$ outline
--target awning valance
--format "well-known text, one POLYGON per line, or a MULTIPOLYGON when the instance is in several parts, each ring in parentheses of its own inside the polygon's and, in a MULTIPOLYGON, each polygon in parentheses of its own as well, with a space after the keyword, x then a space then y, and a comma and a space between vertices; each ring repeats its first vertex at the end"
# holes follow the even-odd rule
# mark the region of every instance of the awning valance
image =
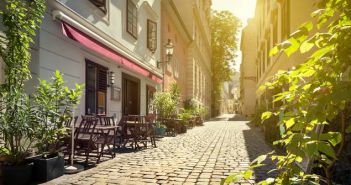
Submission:
POLYGON ((163 80, 148 70, 140 66, 134 62, 108 47, 97 41, 86 34, 75 28, 67 23, 62 21, 62 26, 63 34, 69 38, 76 41, 86 47, 106 57, 111 59, 117 63, 118 64, 128 69, 144 76, 158 83, 162 83, 163 80))

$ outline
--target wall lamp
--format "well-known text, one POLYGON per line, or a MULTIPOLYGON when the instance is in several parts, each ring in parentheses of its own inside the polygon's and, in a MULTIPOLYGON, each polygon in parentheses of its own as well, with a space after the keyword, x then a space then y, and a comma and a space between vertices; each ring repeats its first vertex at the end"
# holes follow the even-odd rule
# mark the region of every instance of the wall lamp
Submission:
POLYGON ((166 55, 166 61, 162 62, 163 61, 157 61, 157 67, 160 68, 160 63, 164 63, 164 62, 166 63, 171 62, 171 59, 173 55, 174 47, 174 46, 170 39, 168 39, 167 44, 163 47, 165 47, 166 55))
POLYGON ((109 81, 108 86, 111 87, 115 84, 115 73, 113 71, 109 71, 108 73, 109 81))

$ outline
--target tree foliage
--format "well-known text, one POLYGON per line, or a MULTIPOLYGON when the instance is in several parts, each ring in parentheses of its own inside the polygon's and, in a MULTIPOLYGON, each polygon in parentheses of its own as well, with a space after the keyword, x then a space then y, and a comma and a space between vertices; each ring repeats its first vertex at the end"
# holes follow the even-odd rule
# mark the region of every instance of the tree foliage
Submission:
MULTIPOLYGON (((332 184, 332 174, 335 163, 339 158, 345 145, 347 134, 351 131, 351 127, 346 115, 350 112, 350 106, 351 94, 349 90, 351 86, 350 70, 351 66, 351 2, 347 0, 326 0, 321 3, 322 8, 312 13, 312 21, 305 23, 284 42, 274 47, 271 51, 271 56, 282 52, 287 55, 307 53, 309 56, 305 62, 291 71, 280 71, 271 82, 266 83, 262 89, 283 89, 280 93, 274 95, 274 102, 282 102, 282 106, 277 109, 262 114, 262 120, 267 119, 274 115, 279 117, 279 127, 281 139, 273 143, 282 146, 285 150, 285 156, 271 153, 260 158, 268 157, 276 162, 278 175, 274 178, 269 178, 259 184, 332 184), (316 167, 323 169, 323 173, 306 173, 297 164, 302 162, 310 158, 312 168, 316 167), (320 132, 325 126, 336 126, 337 130, 320 132)), ((246 171, 229 177, 226 182, 231 182, 235 179, 241 179, 246 171)), ((261 165, 264 160, 255 160, 247 171, 251 170, 257 165, 261 165)))
POLYGON ((238 42, 237 34, 241 25, 240 20, 228 11, 213 11, 211 20, 210 24, 211 36, 212 57, 211 61, 212 77, 212 85, 213 83, 212 92, 212 105, 217 111, 220 105, 219 101, 223 84, 223 82, 230 80, 234 70, 230 67, 233 65, 238 42))

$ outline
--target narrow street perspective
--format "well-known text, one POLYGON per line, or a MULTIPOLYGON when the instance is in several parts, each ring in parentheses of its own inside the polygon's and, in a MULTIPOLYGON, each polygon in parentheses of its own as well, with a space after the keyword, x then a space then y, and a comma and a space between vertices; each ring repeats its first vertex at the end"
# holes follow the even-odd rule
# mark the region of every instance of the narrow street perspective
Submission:
POLYGON ((351 0, 0 0, 0 185, 142 185, 146 184, 165 185, 171 184, 206 185, 351 185, 351 0))
MULTIPOLYGON (((229 175, 246 169, 253 160, 260 155, 270 152, 272 149, 266 144, 260 131, 256 128, 251 128, 250 124, 242 116, 236 115, 224 115, 213 121, 206 122, 204 126, 195 128, 184 134, 173 137, 164 138, 157 142, 157 148, 151 148, 136 152, 124 153, 117 154, 116 158, 102 163, 95 168, 86 171, 75 175, 66 175, 46 184, 82 184, 86 185, 91 184, 163 184, 218 184, 229 175)), ((249 181, 253 183, 257 180, 262 180, 268 177, 267 172, 274 167, 268 165, 255 171, 255 177, 249 181)), ((241 184, 249 184, 245 182, 241 184)))

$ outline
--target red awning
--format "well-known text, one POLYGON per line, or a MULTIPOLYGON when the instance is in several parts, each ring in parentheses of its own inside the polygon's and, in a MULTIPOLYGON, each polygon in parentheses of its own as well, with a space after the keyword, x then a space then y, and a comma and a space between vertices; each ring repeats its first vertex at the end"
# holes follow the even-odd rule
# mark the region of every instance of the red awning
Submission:
POLYGON ((100 54, 113 60, 118 64, 127 68, 144 76, 149 78, 158 83, 162 83, 163 80, 154 74, 123 56, 117 52, 97 41, 86 34, 75 28, 67 23, 66 23, 62 21, 62 24, 63 34, 69 38, 70 38, 76 41, 86 47, 100 54))

